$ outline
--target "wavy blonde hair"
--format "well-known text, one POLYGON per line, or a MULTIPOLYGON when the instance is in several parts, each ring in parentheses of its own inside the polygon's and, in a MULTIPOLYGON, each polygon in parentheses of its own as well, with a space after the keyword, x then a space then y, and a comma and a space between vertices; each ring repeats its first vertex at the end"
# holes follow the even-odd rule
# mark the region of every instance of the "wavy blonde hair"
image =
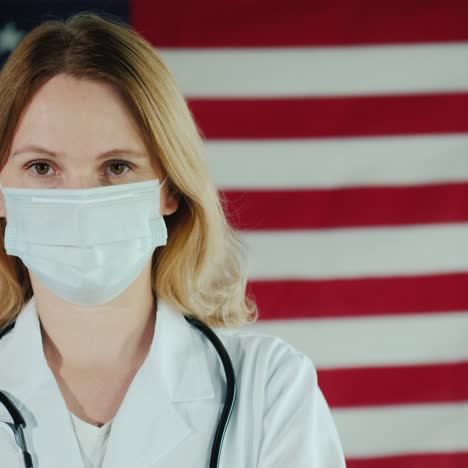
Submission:
MULTIPOLYGON (((179 199, 179 207, 175 213, 165 218, 168 230, 168 244, 155 250, 152 261, 152 288, 154 296, 163 298, 186 314, 199 318, 210 326, 221 327, 238 326, 255 321, 258 315, 256 302, 247 295, 246 246, 226 219, 223 208, 224 200, 220 198, 209 172, 201 134, 184 99, 170 72, 153 46, 121 20, 113 16, 86 11, 74 15, 64 20, 56 19, 47 20, 29 32, 10 56, 0 74, 0 107, 2 111, 0 122, 0 169, 6 164, 12 141, 23 112, 35 93, 47 80, 60 73, 83 79, 100 80, 113 85, 120 91, 140 129, 152 161, 158 161, 167 175, 169 188, 179 199)), ((0 328, 13 321, 33 294, 28 271, 19 257, 7 255, 4 245, 6 218, 0 218, 0 328)))

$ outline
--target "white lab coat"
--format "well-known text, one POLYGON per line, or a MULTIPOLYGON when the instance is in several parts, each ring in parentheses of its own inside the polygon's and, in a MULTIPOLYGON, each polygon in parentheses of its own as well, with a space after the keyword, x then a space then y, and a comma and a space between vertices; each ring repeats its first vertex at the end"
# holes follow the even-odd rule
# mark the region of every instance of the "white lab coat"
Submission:
MULTIPOLYGON (((154 338, 149 354, 133 380, 113 422, 103 468, 199 468, 208 467, 212 441, 218 419, 224 403, 225 385, 224 370, 216 352, 205 336, 188 324, 180 313, 159 298, 154 338)), ((343 468, 345 464, 341 445, 327 404, 317 384, 316 372, 310 360, 279 338, 257 334, 250 331, 230 332, 216 330, 232 359, 237 381, 237 401, 224 439, 220 468, 343 468)), ((17 404, 27 423, 25 437, 36 468, 83 468, 79 447, 64 399, 45 358, 34 295, 21 312, 14 328, 0 340, 0 388, 17 404)), ((24 467, 10 427, 0 422, 0 454, 2 468, 24 467)), ((11 421, 5 409, 0 403, 0 421, 11 421)))

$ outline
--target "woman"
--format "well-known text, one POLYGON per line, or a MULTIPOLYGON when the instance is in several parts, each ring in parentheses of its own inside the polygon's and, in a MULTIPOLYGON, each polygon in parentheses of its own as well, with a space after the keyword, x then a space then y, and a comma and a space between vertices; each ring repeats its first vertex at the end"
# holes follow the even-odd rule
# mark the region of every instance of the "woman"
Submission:
POLYGON ((117 19, 84 12, 65 21, 49 20, 31 31, 12 54, 0 74, 0 128, 1 193, 0 306, 0 389, 4 405, 0 405, 0 450, 3 467, 28 466, 43 468, 103 468, 209 467, 284 467, 343 468, 343 454, 330 412, 317 383, 316 372, 309 359, 278 338, 227 329, 255 321, 257 313, 254 301, 246 296, 246 274, 242 243, 227 223, 204 157, 202 141, 184 100, 171 75, 151 45, 117 19), (237 389, 233 387, 229 364, 221 360, 204 325, 218 328, 217 334, 232 363, 237 389))

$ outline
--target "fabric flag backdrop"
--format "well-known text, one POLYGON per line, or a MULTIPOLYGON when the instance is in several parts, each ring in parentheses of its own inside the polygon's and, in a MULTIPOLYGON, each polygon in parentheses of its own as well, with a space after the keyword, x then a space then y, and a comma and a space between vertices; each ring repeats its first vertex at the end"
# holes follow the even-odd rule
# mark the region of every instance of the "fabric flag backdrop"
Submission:
POLYGON ((227 205, 227 213, 249 247, 249 286, 260 308, 259 331, 279 335, 310 357, 318 368, 319 382, 332 409, 350 468, 460 468, 468 466, 468 153, 468 1, 449 0, 414 2, 399 0, 330 0, 316 1, 242 0, 219 2, 212 0, 30 2, 4 2, 0 35, 0 54, 9 52, 23 32, 50 14, 61 16, 86 8, 100 8, 126 19, 161 52, 181 88, 204 135, 212 174, 227 205))
POLYGON ((159 49, 178 81, 205 136, 212 172, 229 208, 230 218, 240 230, 250 252, 250 286, 260 306, 259 331, 280 335, 309 356, 319 369, 319 382, 331 406, 350 468, 468 467, 468 41, 468 1, 427 2, 340 0, 317 1, 239 0, 230 2, 177 0, 168 3, 140 1, 133 4, 133 25, 159 49))

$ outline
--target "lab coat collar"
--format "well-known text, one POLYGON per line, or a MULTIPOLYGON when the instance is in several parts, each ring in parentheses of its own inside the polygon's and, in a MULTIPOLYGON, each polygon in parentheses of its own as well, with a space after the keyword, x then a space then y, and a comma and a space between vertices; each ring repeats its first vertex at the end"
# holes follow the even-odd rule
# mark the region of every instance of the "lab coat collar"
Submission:
MULTIPOLYGON (((131 466, 146 468, 154 464, 196 429, 186 419, 179 405, 197 400, 214 398, 213 386, 200 333, 188 324, 182 314, 158 297, 155 331, 149 353, 133 380, 113 422, 103 468, 127 468, 131 466)), ((71 468, 83 468, 81 463, 74 464, 80 457, 69 414, 59 388, 44 356, 40 326, 34 295, 19 315, 14 329, 0 341, 5 341, 0 358, 2 373, 2 387, 26 413, 30 412, 34 422, 29 430, 32 434, 32 450, 38 453, 48 467, 67 466, 71 468)))

